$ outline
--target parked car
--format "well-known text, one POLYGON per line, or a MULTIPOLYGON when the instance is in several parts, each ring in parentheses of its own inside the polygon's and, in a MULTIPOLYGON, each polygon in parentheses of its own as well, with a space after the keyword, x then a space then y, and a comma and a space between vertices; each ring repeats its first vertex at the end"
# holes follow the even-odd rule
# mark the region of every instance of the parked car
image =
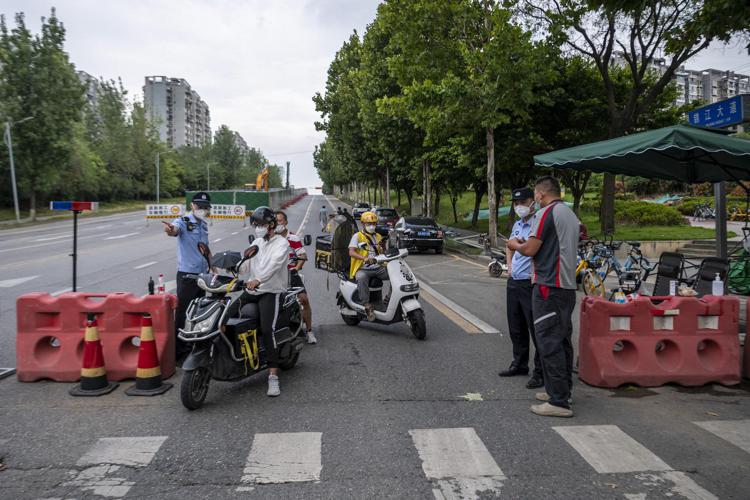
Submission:
POLYGON ((431 249, 435 250, 435 253, 439 254, 443 252, 444 242, 444 233, 437 224, 434 219, 420 216, 408 216, 400 218, 394 227, 394 230, 391 235, 391 243, 395 245, 399 248, 404 248, 421 251, 431 249))
POLYGON ((371 210, 370 204, 363 202, 358 202, 360 203, 355 203, 352 210, 352 214, 355 219, 359 220, 364 212, 371 210))
POLYGON ((391 208, 378 207, 374 211, 378 217, 378 221, 376 227, 377 232, 384 236, 388 236, 389 232, 393 229, 395 225, 399 220, 399 216, 396 210, 391 208))

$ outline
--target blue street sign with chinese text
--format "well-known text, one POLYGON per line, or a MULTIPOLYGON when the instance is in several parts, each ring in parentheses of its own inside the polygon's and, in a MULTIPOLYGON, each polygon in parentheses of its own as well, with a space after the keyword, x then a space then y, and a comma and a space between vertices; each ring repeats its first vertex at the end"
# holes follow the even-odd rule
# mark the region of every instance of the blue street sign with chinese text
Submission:
POLYGON ((714 103, 698 108, 687 113, 688 119, 690 125, 705 127, 720 128, 728 127, 734 125, 750 120, 750 94, 743 94, 725 100, 714 103))

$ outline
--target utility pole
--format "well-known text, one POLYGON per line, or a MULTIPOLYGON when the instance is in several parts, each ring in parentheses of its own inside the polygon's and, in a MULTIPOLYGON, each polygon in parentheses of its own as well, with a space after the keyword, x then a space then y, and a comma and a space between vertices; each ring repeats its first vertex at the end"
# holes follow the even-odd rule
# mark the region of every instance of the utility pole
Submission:
POLYGON ((290 178, 290 163, 288 160, 286 163, 286 189, 289 189, 290 185, 289 176, 290 178))
POLYGON ((156 155, 156 203, 159 204, 160 202, 160 152, 157 152, 156 155))
MULTIPOLYGON (((4 139, 8 149, 11 175, 12 189, 16 219, 20 224, 20 213, 16 178, 13 151, 12 146, 11 121, 5 121, 5 128, 4 139)), ((15 123, 19 124, 34 118, 33 116, 29 116, 15 123)))

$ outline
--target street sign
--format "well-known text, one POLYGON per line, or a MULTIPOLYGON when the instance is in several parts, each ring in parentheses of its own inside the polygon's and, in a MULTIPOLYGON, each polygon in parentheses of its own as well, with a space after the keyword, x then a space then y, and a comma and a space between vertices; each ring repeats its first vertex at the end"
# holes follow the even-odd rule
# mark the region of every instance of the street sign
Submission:
POLYGON ((78 214, 84 211, 94 211, 98 210, 98 202, 63 201, 50 201, 50 210, 57 211, 73 211, 73 252, 71 255, 73 262, 73 277, 72 290, 73 292, 77 291, 77 226, 78 214))
POLYGON ((159 219, 170 218, 174 219, 184 214, 184 206, 180 204, 150 204, 146 206, 146 219, 159 219))
POLYGON ((687 113, 688 120, 690 125, 713 128, 723 128, 739 124, 745 121, 750 121, 750 94, 743 94, 725 100, 714 103, 698 108, 687 113))

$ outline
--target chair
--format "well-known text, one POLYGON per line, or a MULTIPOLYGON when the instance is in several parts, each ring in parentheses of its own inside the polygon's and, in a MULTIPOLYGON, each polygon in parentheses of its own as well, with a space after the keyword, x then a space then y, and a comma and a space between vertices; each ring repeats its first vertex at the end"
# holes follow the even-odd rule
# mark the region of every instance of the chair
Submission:
POLYGON ((724 293, 726 294, 727 277, 729 269, 729 264, 728 260, 716 257, 708 257, 703 260, 697 273, 695 282, 693 286, 699 297, 712 294, 712 283, 715 279, 717 272, 724 283, 724 293))
POLYGON ((684 266, 684 255, 674 252, 663 252, 660 257, 657 270, 657 274, 652 296, 665 296, 669 295, 670 281, 675 280, 679 280, 684 266))

